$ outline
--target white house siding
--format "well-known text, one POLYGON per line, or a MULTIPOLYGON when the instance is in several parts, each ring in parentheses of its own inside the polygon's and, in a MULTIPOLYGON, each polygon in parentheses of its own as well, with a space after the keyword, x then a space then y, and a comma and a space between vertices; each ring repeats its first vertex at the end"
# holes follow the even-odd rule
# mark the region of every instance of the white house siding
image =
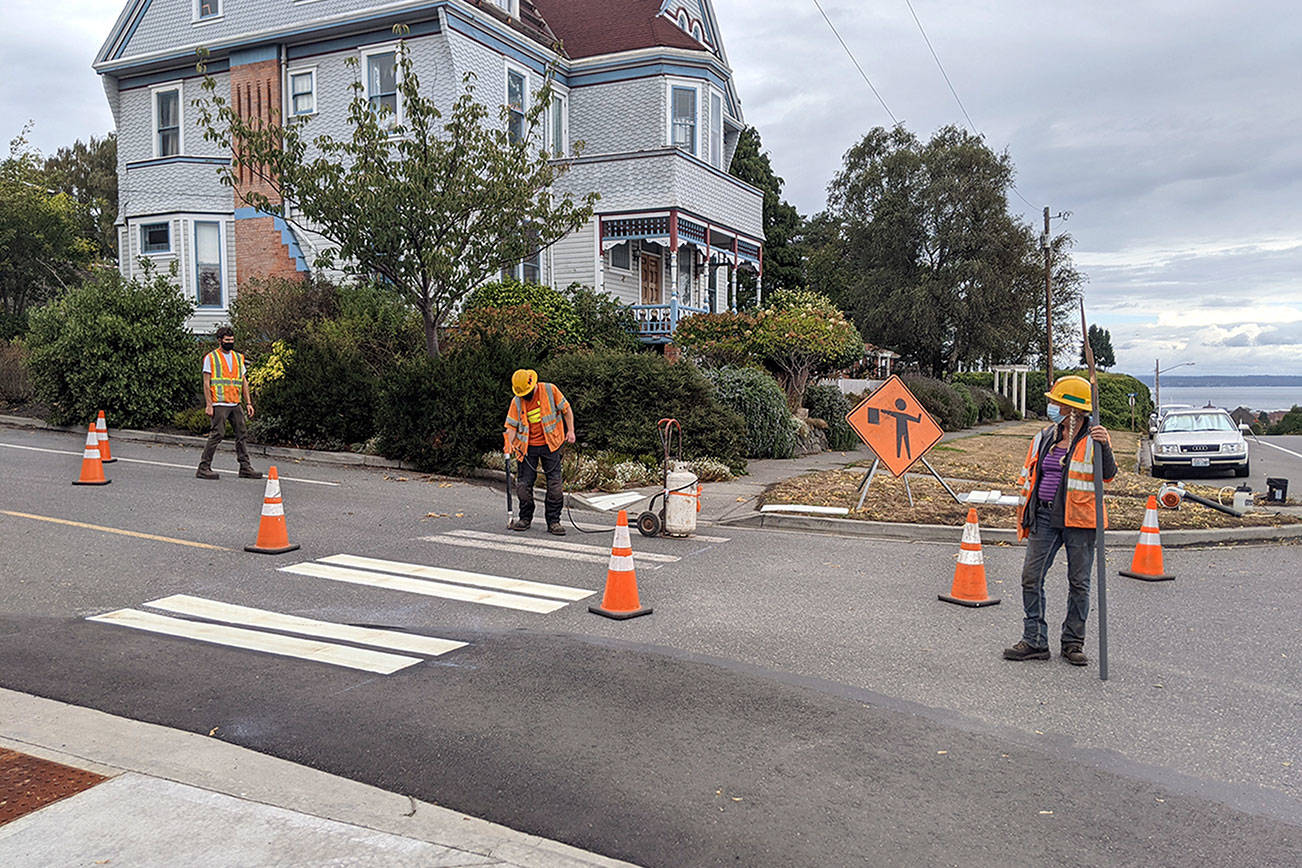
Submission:
POLYGON ((554 288, 563 289, 575 282, 585 286, 596 287, 596 242, 595 238, 596 220, 591 220, 581 228, 562 239, 550 248, 550 260, 552 269, 551 282, 554 288))
POLYGON ((614 153, 659 148, 667 143, 665 78, 657 76, 638 79, 572 88, 570 92, 570 139, 584 141, 584 154, 614 153))

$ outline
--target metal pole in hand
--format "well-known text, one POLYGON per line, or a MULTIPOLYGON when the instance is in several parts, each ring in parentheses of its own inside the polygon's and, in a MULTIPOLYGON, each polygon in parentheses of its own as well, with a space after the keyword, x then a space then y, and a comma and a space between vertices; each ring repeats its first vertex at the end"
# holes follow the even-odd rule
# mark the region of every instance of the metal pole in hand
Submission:
POLYGON ((512 463, 513 459, 511 455, 507 454, 505 458, 506 492, 507 528, 511 528, 514 523, 514 509, 512 493, 512 463))
MULTIPOLYGON (((1106 595, 1106 565, 1103 488, 1103 458, 1100 444, 1093 444, 1093 469, 1095 492, 1096 534, 1096 557, 1099 612, 1099 679, 1106 681, 1108 676, 1107 614, 1106 595)), ((1086 325, 1083 298, 1080 302, 1082 333, 1091 389, 1091 427, 1100 425, 1099 391, 1094 356, 1086 325)))

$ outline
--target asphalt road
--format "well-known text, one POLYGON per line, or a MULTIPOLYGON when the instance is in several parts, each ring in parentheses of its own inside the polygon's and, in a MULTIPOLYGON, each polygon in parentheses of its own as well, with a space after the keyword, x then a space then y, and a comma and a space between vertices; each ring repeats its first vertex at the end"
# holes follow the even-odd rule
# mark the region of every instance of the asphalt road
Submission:
MULTIPOLYGON (((587 613, 605 581, 605 558, 543 547, 543 534, 505 534, 502 493, 464 482, 308 465, 281 467, 291 540, 303 549, 277 558, 249 554, 263 492, 261 481, 195 481, 191 451, 115 441, 116 462, 107 487, 73 487, 81 444, 67 435, 0 430, 0 578, 0 685, 213 736, 595 851, 647 865, 1000 864, 1029 861, 1080 864, 1293 864, 1302 848, 1302 661, 1296 625, 1302 612, 1302 546, 1256 546, 1166 552, 1173 583, 1149 584, 1115 578, 1134 540, 1119 538, 1109 556, 1110 681, 1061 662, 1007 664, 998 653, 1020 633, 1020 549, 988 545, 986 568, 999 606, 973 610, 936 601, 952 579, 957 543, 907 544, 707 527, 708 540, 633 539, 635 552, 662 558, 638 563, 638 591, 654 615, 618 623, 587 613), (342 624, 366 625, 465 642, 466 646, 386 676, 85 620, 172 594, 182 594, 342 624), (276 570, 345 553, 589 590, 596 595, 544 614, 276 570), (127 536, 49 519, 162 537, 127 536)), ((1059 565, 1050 576, 1050 621, 1061 618, 1066 579, 1059 565)), ((565 542, 608 547, 610 537, 572 532, 565 542)))

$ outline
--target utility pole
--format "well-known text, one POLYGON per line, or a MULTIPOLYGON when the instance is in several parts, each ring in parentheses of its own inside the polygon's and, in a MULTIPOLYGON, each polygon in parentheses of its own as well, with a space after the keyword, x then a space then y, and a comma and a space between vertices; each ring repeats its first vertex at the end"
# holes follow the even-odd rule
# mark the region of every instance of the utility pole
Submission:
POLYGON ((1054 381, 1053 372, 1052 308, 1051 267, 1050 228, 1050 208, 1046 205, 1043 210, 1044 231, 1040 241, 1044 257, 1044 279, 1046 303, 1046 355, 1045 359, 1046 377, 1045 391, 1051 389, 1054 381))

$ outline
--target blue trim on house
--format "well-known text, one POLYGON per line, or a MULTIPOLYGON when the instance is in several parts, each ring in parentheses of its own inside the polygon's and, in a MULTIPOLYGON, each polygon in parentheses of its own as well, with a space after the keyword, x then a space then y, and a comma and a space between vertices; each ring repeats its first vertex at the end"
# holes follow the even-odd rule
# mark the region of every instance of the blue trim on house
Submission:
POLYGON ((229 57, 229 66, 246 65, 279 59, 279 52, 278 45, 263 45, 245 49, 231 50, 229 57))
POLYGON ((569 77, 570 87, 575 88, 638 78, 667 75, 708 81, 726 92, 727 81, 716 72, 708 68, 663 60, 650 60, 633 66, 625 65, 609 71, 572 73, 569 77))
POLYGON ((321 41, 287 46, 286 55, 288 60, 295 60, 317 55, 339 51, 354 49, 365 45, 398 41, 400 39, 439 34, 440 28, 438 20, 430 20, 412 23, 407 34, 401 37, 393 33, 391 28, 386 28, 347 35, 321 41))
MULTIPOLYGON (((491 32, 483 27, 479 22, 459 10, 449 6, 446 11, 450 31, 458 33, 472 39, 528 68, 538 75, 543 75, 547 72, 548 62, 546 58, 536 53, 523 50, 534 47, 538 44, 531 42, 526 45, 510 43, 499 34, 491 32)), ((554 71, 557 82, 568 87, 568 77, 558 66, 554 71)))
MULTIPOLYGON (((196 78, 202 77, 196 68, 197 61, 192 54, 190 63, 151 73, 129 77, 119 79, 119 91, 131 90, 177 79, 196 78)), ((210 60, 205 63, 206 69, 205 74, 215 74, 229 71, 229 63, 226 58, 210 60)))
POLYGON ((126 164, 126 169, 130 170, 140 168, 173 164, 193 164, 227 166, 231 165, 231 158, 218 156, 175 155, 131 162, 126 164))
POLYGON ((116 47, 109 59, 118 59, 122 55, 148 10, 151 4, 152 0, 143 0, 139 11, 130 25, 128 30, 116 47))

